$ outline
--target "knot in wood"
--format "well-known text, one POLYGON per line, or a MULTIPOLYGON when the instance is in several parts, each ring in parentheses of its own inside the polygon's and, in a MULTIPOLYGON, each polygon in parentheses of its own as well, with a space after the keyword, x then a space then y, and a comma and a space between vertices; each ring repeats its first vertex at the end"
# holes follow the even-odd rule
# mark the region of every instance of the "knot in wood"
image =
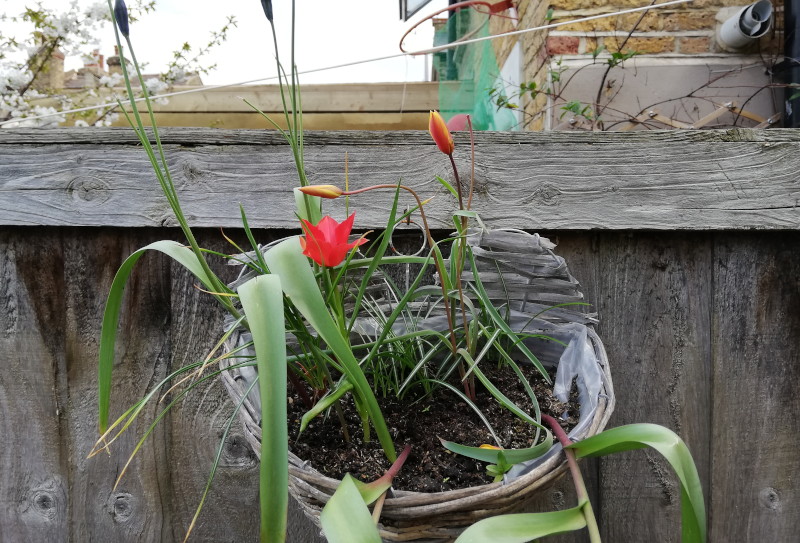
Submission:
POLYGON ((560 509, 564 507, 565 503, 565 498, 564 493, 558 490, 553 490, 550 497, 553 507, 560 509))
POLYGON ((33 492, 32 500, 33 510, 43 517, 49 519, 56 518, 58 502, 54 494, 46 490, 38 490, 33 492))
POLYGON ((244 437, 240 434, 228 435, 224 450, 225 462, 227 466, 250 467, 257 465, 257 458, 252 448, 244 437))
POLYGON ((771 487, 763 488, 759 493, 759 503, 766 509, 778 512, 782 511, 782 505, 781 498, 777 490, 771 487))
POLYGON ((123 492, 115 493, 110 496, 108 504, 108 511, 114 520, 114 522, 125 522, 130 519, 133 513, 135 499, 131 494, 123 492))
POLYGON ((187 181, 195 181, 203 177, 204 173, 197 165, 190 161, 187 161, 182 164, 183 173, 187 181))
POLYGON ((108 184, 98 177, 78 177, 69 182, 66 188, 69 197, 83 205, 99 206, 106 202, 110 197, 110 190, 108 184))
POLYGON ((21 511, 35 515, 47 521, 52 521, 57 519, 65 501, 65 495, 61 483, 56 479, 50 479, 35 488, 29 489, 24 498, 20 504, 21 511))
POLYGON ((539 204, 549 206, 554 206, 560 203, 562 192, 556 187, 548 183, 544 183, 532 193, 532 199, 539 204))

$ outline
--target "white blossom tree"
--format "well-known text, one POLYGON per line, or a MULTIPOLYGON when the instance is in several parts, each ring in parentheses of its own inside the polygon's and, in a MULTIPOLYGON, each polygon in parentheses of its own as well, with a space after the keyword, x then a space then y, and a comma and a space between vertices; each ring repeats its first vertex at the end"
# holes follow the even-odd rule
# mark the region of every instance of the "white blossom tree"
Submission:
MULTIPOLYGON (((108 126, 119 118, 113 90, 123 84, 120 73, 98 73, 90 88, 70 89, 59 88, 54 72, 63 70, 63 58, 80 56, 86 64, 91 65, 99 34, 110 31, 110 16, 107 2, 96 0, 72 0, 53 7, 45 7, 40 1, 32 7, 26 5, 21 13, 10 13, 8 7, 0 16, 0 121, 3 128, 27 126, 48 127, 63 125, 88 126, 108 126), (58 112, 110 102, 112 106, 65 115, 58 112)), ((227 39, 228 32, 236 25, 234 17, 229 17, 220 30, 212 32, 207 43, 197 49, 187 42, 174 52, 169 63, 159 75, 146 78, 144 83, 152 94, 164 92, 191 74, 206 74, 215 67, 203 63, 204 57, 227 39)), ((131 0, 129 10, 132 22, 155 11, 157 0, 131 0)))

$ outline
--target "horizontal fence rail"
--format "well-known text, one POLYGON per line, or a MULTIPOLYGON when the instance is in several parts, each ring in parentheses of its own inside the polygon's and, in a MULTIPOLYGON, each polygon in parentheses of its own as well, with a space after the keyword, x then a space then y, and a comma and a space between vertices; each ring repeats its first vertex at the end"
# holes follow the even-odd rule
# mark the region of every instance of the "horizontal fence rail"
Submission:
MULTIPOLYGON (((726 131, 605 133, 476 133, 474 209, 492 226, 581 230, 593 229, 690 230, 795 229, 800 223, 800 138, 791 130, 758 131, 742 129, 726 131)), ((132 227, 171 225, 173 221, 145 156, 130 129, 11 130, 0 131, 0 225, 96 226, 113 225, 132 227)), ((295 228, 291 190, 298 182, 288 145, 274 132, 171 128, 162 130, 169 161, 188 218, 194 226, 235 227, 240 224, 239 203, 243 204, 254 228, 295 228)), ((315 183, 344 185, 346 156, 351 188, 401 181, 415 187, 423 197, 436 196, 427 207, 435 226, 448 229, 454 202, 435 178, 437 174, 453 182, 449 164, 424 132, 309 132, 305 138, 307 175, 315 183)), ((359 224, 366 228, 380 227, 391 192, 354 199, 359 211, 359 224)), ((471 171, 468 136, 460 132, 456 137, 456 160, 465 184, 471 171)))
MULTIPOLYGON (((476 207, 486 224, 537 230, 554 241, 601 319, 598 331, 608 351, 617 400, 610 427, 639 421, 666 425, 682 435, 694 455, 705 492, 711 541, 793 541, 800 527, 800 394, 800 181, 800 134, 791 130, 703 132, 476 134, 476 207)), ((181 541, 194 513, 232 406, 219 382, 208 382, 163 420, 115 489, 114 484, 137 440, 165 404, 152 404, 109 454, 86 458, 97 438, 97 349, 104 301, 116 269, 130 253, 158 239, 180 239, 144 155, 130 130, 0 130, 0 436, 0 541, 181 541)), ((287 146, 272 132, 168 129, 162 133, 179 190, 203 246, 216 251, 233 251, 216 228, 243 245, 238 206, 242 201, 260 243, 297 231, 289 189, 297 183, 287 146)), ((166 257, 152 254, 137 263, 124 303, 112 401, 112 418, 178 366, 204 358, 215 343, 224 317, 211 297, 195 289, 195 279, 166 257)), ((306 134, 307 169, 314 182, 343 185, 346 154, 351 188, 402 180, 433 200, 428 205, 439 232, 447 235, 452 201, 433 177, 452 178, 446 161, 424 133, 320 133, 306 134)), ((605 541, 678 541, 681 491, 666 464, 655 454, 639 451, 582 463, 605 541)), ((236 423, 228 437, 209 500, 194 530, 194 541, 257 541, 258 462, 236 423)), ((378 228, 391 195, 353 197, 349 203, 361 228, 378 228)), ((577 503, 569 480, 563 480, 542 494, 530 510, 564 509, 577 503)), ((292 510, 290 542, 319 542, 318 532, 292 510)), ((463 180, 470 176, 468 138, 458 133, 456 158, 463 180)), ((212 266, 225 280, 234 278, 235 269, 212 257, 212 266)), ((563 535, 553 541, 582 542, 583 536, 563 535)))

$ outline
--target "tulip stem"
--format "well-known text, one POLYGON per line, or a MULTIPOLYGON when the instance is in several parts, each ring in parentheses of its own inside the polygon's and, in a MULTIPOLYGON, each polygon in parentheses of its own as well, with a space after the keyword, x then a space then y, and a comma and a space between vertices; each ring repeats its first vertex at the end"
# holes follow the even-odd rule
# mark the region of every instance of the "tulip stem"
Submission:
MULTIPOLYGON (((463 192, 461 183, 460 179, 454 159, 453 153, 449 153, 448 156, 449 157, 454 174, 455 181, 456 181, 458 201, 460 210, 464 210, 463 199, 463 192)), ((466 217, 462 217, 462 222, 464 218, 466 217)))
POLYGON ((554 434, 560 443, 567 458, 568 465, 571 473, 577 496, 579 503, 582 503, 581 509, 583 513, 587 529, 591 543, 601 543, 601 538, 599 529, 582 475, 575 456, 575 452, 571 449, 567 448, 572 442, 566 433, 555 418, 545 414, 541 414, 541 420, 550 426, 554 434))
POLYGON ((470 114, 466 116, 469 129, 470 137, 471 159, 471 173, 470 182, 467 205, 467 209, 470 210, 471 208, 473 197, 475 181, 475 150, 474 133, 470 114))
MULTIPOLYGON (((457 241, 457 256, 455 266, 455 275, 454 277, 459 298, 467 350, 471 352, 470 347, 471 346, 461 277, 465 258, 465 249, 467 225, 468 218, 464 216, 460 217, 461 229, 460 235, 457 241)), ((464 212, 463 195, 463 191, 461 181, 452 152, 448 154, 452 167, 457 188, 458 201, 460 210, 464 212)), ((471 375, 468 380, 464 382, 465 392, 470 399, 475 400, 474 379, 471 375)), ((463 365, 460 369, 462 376, 465 375, 463 365)))

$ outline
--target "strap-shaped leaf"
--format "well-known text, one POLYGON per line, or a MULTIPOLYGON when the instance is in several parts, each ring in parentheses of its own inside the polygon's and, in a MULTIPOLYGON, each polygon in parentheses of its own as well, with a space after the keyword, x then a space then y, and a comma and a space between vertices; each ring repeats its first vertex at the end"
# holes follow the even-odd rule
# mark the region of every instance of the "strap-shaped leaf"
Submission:
POLYGON ((302 416, 300 428, 298 433, 302 433, 307 427, 311 420, 312 420, 330 407, 348 391, 352 390, 353 387, 351 383, 345 381, 337 386, 334 390, 321 399, 309 410, 302 416))
POLYGON ((259 492, 260 500, 261 542, 279 543, 285 540, 288 505, 288 438, 287 415, 287 369, 283 297, 280 279, 274 275, 260 275, 241 285, 238 290, 243 309, 250 325, 256 357, 261 404, 261 423, 262 437, 259 492))
POLYGON ((98 374, 99 429, 101 434, 105 432, 108 426, 110 395, 114 357, 119 320, 124 290, 134 266, 144 253, 149 250, 159 251, 167 255, 186 268, 209 290, 214 290, 212 279, 208 277, 196 256, 190 248, 173 241, 163 240, 148 245, 136 251, 125 260, 114 277, 108 297, 104 313, 101 333, 98 374))
POLYGON ((667 428, 658 425, 642 423, 614 428, 568 446, 574 450, 578 458, 604 455, 649 447, 659 452, 672 466, 680 482, 681 488, 682 543, 701 543, 706 541, 707 534, 705 510, 701 484, 697 470, 688 448, 678 435, 667 428))
POLYGON ((521 449, 508 449, 473 447, 462 445, 452 442, 440 439, 443 446, 451 451, 464 456, 485 462, 497 463, 499 458, 499 454, 503 453, 506 463, 514 464, 534 459, 539 457, 546 453, 553 444, 552 435, 548 433, 543 441, 539 444, 533 447, 521 449))
POLYGON ((329 543, 381 543, 381 537, 366 505, 352 477, 347 473, 335 492, 323 509, 320 515, 320 521, 323 532, 329 543))
POLYGON ((587 526, 580 505, 576 507, 561 511, 538 513, 529 513, 502 515, 489 518, 479 521, 468 528, 456 539, 456 543, 524 543, 547 536, 581 529, 587 526))
POLYGON ((292 237, 278 244, 265 253, 265 260, 270 270, 279 276, 284 292, 326 343, 342 365, 348 380, 353 385, 354 393, 367 409, 379 440, 389 460, 394 461, 397 455, 380 408, 368 382, 350 347, 337 326, 326 305, 318 286, 308 260, 303 254, 297 237, 292 237))

